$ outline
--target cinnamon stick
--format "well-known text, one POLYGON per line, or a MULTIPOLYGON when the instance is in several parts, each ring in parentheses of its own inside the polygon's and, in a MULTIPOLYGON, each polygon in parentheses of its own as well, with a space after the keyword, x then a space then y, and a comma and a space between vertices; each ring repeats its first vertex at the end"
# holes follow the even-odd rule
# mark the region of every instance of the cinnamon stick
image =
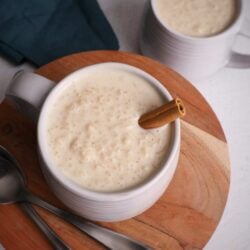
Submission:
POLYGON ((139 124, 142 128, 147 129, 156 128, 162 126, 175 120, 178 118, 182 117, 185 115, 186 111, 182 101, 180 98, 176 98, 171 101, 154 110, 142 115, 139 120, 139 124))

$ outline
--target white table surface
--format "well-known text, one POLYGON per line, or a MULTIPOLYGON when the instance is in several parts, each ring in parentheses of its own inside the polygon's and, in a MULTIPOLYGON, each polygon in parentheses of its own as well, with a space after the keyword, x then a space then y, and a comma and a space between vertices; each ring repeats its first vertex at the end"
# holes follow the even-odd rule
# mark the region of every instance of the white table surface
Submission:
MULTIPOLYGON (((234 69, 224 68, 213 76, 206 80, 193 82, 193 84, 203 95, 207 100, 215 112, 223 127, 229 146, 231 161, 231 183, 229 195, 225 211, 217 229, 205 248, 215 250, 243 250, 250 249, 250 152, 250 69, 234 69)), ((114 29, 118 37, 120 44, 120 49, 122 50, 139 53, 138 44, 139 32, 141 27, 143 11, 145 0, 98 0, 99 3, 114 29)), ((18 69, 23 68, 31 71, 35 68, 28 63, 18 66, 14 65, 4 58, 0 56, 0 102, 3 98, 5 89, 11 77, 18 69)), ((244 38, 239 38, 236 43, 236 49, 250 54, 250 39, 244 38)), ((250 0, 245 0, 246 4, 246 9, 250 10, 250 0)), ((250 20, 250 11, 246 12, 250 20)))

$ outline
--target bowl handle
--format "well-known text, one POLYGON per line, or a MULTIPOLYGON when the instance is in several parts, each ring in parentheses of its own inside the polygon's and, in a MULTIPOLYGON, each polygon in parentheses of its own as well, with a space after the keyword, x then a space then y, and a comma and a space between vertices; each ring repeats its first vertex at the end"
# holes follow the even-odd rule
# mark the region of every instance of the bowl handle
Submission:
POLYGON ((54 82, 42 76, 38 75, 34 73, 23 71, 25 70, 21 70, 16 73, 11 80, 6 93, 6 97, 11 100, 14 104, 22 113, 31 118, 35 121, 37 121, 41 107, 48 94, 55 85, 54 82))
MULTIPOLYGON (((226 67, 235 68, 250 68, 250 54, 243 54, 232 51, 230 59, 226 67)), ((239 31, 238 36, 241 36, 245 38, 246 39, 250 40, 250 28, 249 30, 250 24, 250 20, 246 19, 245 19, 240 32, 239 31)))

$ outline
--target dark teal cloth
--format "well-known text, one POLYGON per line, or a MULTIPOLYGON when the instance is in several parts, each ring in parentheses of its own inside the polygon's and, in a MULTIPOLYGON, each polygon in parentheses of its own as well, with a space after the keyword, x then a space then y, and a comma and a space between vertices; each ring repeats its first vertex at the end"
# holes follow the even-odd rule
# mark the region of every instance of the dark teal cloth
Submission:
POLYGON ((96 0, 0 0, 0 53, 18 63, 27 60, 38 66, 45 64, 57 58, 77 52, 92 50, 99 50, 103 49, 114 50, 118 49, 118 41, 111 27, 100 8, 96 0))

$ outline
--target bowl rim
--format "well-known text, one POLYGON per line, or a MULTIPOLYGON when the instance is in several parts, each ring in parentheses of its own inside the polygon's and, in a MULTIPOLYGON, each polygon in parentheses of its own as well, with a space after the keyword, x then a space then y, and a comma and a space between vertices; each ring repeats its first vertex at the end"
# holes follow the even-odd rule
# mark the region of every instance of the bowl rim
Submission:
POLYGON ((226 35, 230 35, 232 31, 236 28, 240 29, 241 24, 244 18, 244 4, 243 0, 241 0, 235 1, 237 6, 237 11, 236 16, 230 25, 225 28, 225 29, 218 33, 210 36, 198 37, 186 35, 182 33, 175 30, 168 25, 157 15, 157 11, 155 5, 157 0, 150 0, 150 7, 152 10, 153 14, 157 21, 164 30, 171 35, 172 35, 185 41, 194 42, 210 42, 210 41, 223 38, 226 35))
POLYGON ((45 132, 46 115, 49 108, 55 97, 65 88, 70 84, 70 79, 77 76, 80 72, 92 70, 97 67, 118 67, 127 70, 147 79, 153 86, 160 90, 164 97, 168 100, 172 99, 171 95, 163 84, 150 74, 139 68, 125 63, 113 62, 101 62, 81 68, 71 73, 61 80, 52 90, 48 95, 43 105, 39 116, 37 133, 39 153, 43 163, 41 168, 46 168, 46 172, 50 175, 65 188, 74 194, 89 200, 102 201, 118 201, 130 198, 139 195, 147 190, 157 183, 161 178, 168 171, 169 167, 173 163, 175 156, 179 153, 180 137, 180 120, 178 119, 171 124, 173 133, 169 150, 168 156, 161 168, 148 180, 144 183, 125 191, 107 192, 103 192, 93 191, 83 187, 67 178, 58 168, 50 156, 48 147, 46 143, 46 130, 45 132))

